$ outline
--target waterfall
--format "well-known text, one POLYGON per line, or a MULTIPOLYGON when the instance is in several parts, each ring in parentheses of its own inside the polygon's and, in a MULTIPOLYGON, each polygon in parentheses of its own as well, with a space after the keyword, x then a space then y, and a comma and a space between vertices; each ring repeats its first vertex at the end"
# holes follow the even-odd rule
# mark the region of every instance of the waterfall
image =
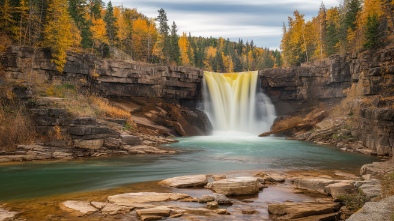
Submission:
POLYGON ((204 111, 209 118, 213 126, 214 131, 232 131, 253 133, 258 134, 269 130, 275 118, 275 109, 268 96, 262 93, 257 71, 252 72, 230 73, 222 73, 204 72, 203 91, 203 97, 204 111))

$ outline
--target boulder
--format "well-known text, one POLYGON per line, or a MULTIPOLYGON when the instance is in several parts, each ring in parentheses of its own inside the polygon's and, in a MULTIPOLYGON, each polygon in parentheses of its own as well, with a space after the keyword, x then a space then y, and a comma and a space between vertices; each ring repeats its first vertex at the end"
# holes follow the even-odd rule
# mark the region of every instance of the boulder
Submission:
POLYGON ((212 182, 207 185, 206 188, 211 189, 217 193, 223 194, 227 196, 232 195, 242 195, 257 194, 262 186, 256 177, 234 177, 236 178, 225 179, 217 181, 212 182))
POLYGON ((355 187, 352 181, 347 181, 349 182, 342 182, 330 184, 325 187, 324 190, 327 194, 331 195, 334 199, 339 199, 337 198, 341 195, 348 194, 355 190, 355 187))
POLYGON ((394 205, 394 196, 391 196, 376 202, 368 202, 358 211, 352 215, 346 220, 349 221, 357 221, 361 220, 366 221, 391 221, 393 217, 394 205))
POLYGON ((329 194, 325 191, 325 187, 331 184, 338 183, 339 181, 323 178, 299 178, 293 180, 294 186, 296 188, 301 189, 305 189, 311 191, 318 192, 324 194, 329 194))
POLYGON ((208 209, 218 209, 219 207, 218 203, 215 201, 210 201, 212 202, 207 202, 206 204, 208 209))
POLYGON ((215 197, 212 195, 203 195, 202 197, 198 199, 198 203, 205 203, 213 201, 215 201, 215 197))
POLYGON ((226 210, 228 209, 219 209, 215 210, 216 213, 222 215, 229 215, 230 213, 226 210))
POLYGON ((101 212, 104 214, 114 215, 119 214, 125 214, 129 212, 129 211, 133 209, 133 207, 130 207, 118 205, 111 203, 107 203, 101 210, 101 212))
POLYGON ((286 202, 284 203, 276 203, 268 205, 268 212, 276 217, 280 217, 280 220, 293 220, 299 218, 325 214, 329 214, 337 212, 340 208, 340 205, 337 203, 333 203, 311 202, 286 202))
POLYGON ((376 197, 379 197, 381 194, 381 185, 380 180, 374 179, 370 179, 372 180, 368 180, 357 182, 356 182, 355 186, 359 188, 366 196, 368 200, 373 199, 376 197))
POLYGON ((263 178, 264 182, 284 182, 286 178, 286 176, 282 174, 278 173, 268 173, 260 172, 256 174, 255 175, 255 176, 263 178))
POLYGON ((14 219, 18 213, 18 212, 11 211, 1 208, 0 209, 0 221, 3 221, 14 220, 14 219))
POLYGON ((121 135, 120 137, 122 142, 127 145, 137 145, 141 144, 141 140, 140 137, 132 135, 121 135))
POLYGON ((201 187, 206 185, 208 181, 207 180, 207 176, 205 175, 190 175, 188 176, 182 176, 170 178, 164 180, 159 182, 160 185, 162 185, 179 188, 194 187, 201 187))
POLYGON ((145 192, 139 192, 137 193, 128 193, 110 196, 108 197, 108 201, 115 204, 120 205, 133 207, 136 205, 138 205, 146 203, 159 202, 170 201, 174 201, 182 199, 189 198, 190 196, 186 194, 176 193, 167 193, 145 192))
POLYGON ((223 205, 230 205, 234 203, 223 194, 215 193, 213 193, 214 199, 218 204, 223 205))
POLYGON ((171 209, 165 206, 158 206, 156 207, 144 209, 140 209, 136 210, 136 215, 137 213, 138 217, 158 216, 163 217, 169 217, 171 213, 171 209))
POLYGON ((76 216, 82 216, 91 214, 99 210, 90 204, 90 202, 80 201, 69 200, 62 203, 61 203, 60 207, 64 210, 76 216))
POLYGON ((104 142, 104 140, 102 139, 84 140, 82 139, 75 139, 73 140, 74 144, 74 147, 85 149, 97 150, 101 148, 103 146, 104 142))

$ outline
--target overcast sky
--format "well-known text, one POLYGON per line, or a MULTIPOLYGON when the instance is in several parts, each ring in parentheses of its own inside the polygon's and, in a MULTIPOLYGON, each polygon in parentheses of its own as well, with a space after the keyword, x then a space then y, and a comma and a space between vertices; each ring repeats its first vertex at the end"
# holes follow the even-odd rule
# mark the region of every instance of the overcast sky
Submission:
MULTIPOLYGON (((287 25, 287 18, 296 10, 305 15, 305 19, 309 20, 314 16, 316 16, 322 1, 316 0, 246 0, 242 1, 228 0, 121 0, 112 0, 113 7, 122 5, 128 8, 135 8, 141 13, 150 18, 156 18, 158 14, 158 10, 162 8, 166 11, 169 27, 174 20, 178 28, 178 34, 180 35, 184 32, 189 33, 193 36, 214 37, 221 37, 235 41, 241 38, 244 42, 253 40, 255 44, 260 47, 267 47, 271 49, 279 49, 280 42, 282 34, 282 25, 284 21, 287 25)), ((322 0, 327 8, 339 5, 338 0, 322 0)), ((108 0, 103 1, 108 3, 108 0)))

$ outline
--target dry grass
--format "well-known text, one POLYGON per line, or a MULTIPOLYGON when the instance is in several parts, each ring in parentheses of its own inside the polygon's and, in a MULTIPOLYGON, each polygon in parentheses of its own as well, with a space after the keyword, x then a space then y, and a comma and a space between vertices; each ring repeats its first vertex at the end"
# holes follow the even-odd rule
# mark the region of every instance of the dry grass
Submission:
POLYGON ((36 135, 34 125, 27 112, 23 104, 16 101, 0 99, 0 149, 6 150, 10 150, 14 148, 17 144, 26 143, 33 141, 36 135))
POLYGON ((382 183, 382 193, 383 197, 386 197, 394 195, 394 172, 392 172, 384 175, 381 181, 382 183))
POLYGON ((131 124, 132 123, 131 114, 127 111, 119 107, 110 104, 110 103, 107 99, 93 95, 85 95, 78 92, 78 88, 74 85, 66 83, 56 85, 48 85, 45 91, 45 96, 64 98, 60 103, 74 116, 90 116, 100 118, 111 118, 124 119, 131 124))

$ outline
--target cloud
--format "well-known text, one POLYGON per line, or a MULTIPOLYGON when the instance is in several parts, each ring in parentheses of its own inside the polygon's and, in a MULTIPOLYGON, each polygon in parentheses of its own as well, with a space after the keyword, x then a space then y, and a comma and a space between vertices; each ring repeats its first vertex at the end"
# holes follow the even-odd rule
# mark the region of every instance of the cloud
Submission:
MULTIPOLYGON (((272 49, 278 49, 280 44, 283 22, 287 23, 287 18, 296 10, 305 15, 305 19, 308 20, 317 15, 321 1, 311 0, 282 0, 278 1, 268 0, 249 0, 245 1, 225 0, 182 0, 128 0, 120 1, 116 0, 112 1, 113 5, 122 5, 129 8, 135 8, 140 12, 149 17, 157 17, 159 8, 163 8, 166 12, 170 26, 174 20, 178 28, 178 34, 190 32, 193 36, 214 37, 221 37, 236 41, 240 38, 244 40, 244 42, 253 40, 256 45, 260 47, 268 47, 272 49)), ((330 8, 339 4, 337 0, 324 0, 325 8, 330 8)))

